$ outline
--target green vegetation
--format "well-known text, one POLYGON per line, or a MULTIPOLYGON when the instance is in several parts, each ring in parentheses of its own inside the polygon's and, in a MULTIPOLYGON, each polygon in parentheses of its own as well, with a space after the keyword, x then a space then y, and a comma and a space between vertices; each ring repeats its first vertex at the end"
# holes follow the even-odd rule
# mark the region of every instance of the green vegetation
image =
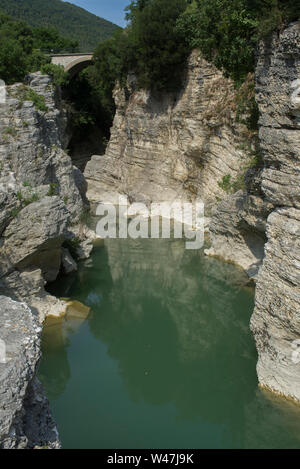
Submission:
POLYGON ((230 174, 223 176, 222 180, 218 182, 219 187, 223 190, 228 194, 232 194, 240 190, 244 190, 245 188, 245 181, 244 183, 245 174, 241 173, 234 179, 233 180, 230 174))
POLYGON ((187 37, 192 48, 199 48, 204 57, 221 69, 239 85, 245 80, 248 74, 254 71, 255 57, 255 52, 259 39, 273 30, 292 20, 300 18, 300 8, 299 1, 289 0, 195 0, 178 21, 178 29, 187 37))
POLYGON ((10 213, 12 218, 16 218, 19 214, 21 210, 20 207, 16 207, 12 209, 10 213))
POLYGON ((180 83, 182 69, 181 68, 189 54, 190 50, 186 37, 176 27, 177 20, 186 9, 188 1, 184 0, 141 0, 131 3, 127 10, 127 17, 130 22, 130 27, 127 33, 127 46, 122 55, 126 62, 136 73, 138 77, 140 86, 146 88, 152 88, 158 90, 164 89, 177 88, 180 83))
POLYGON ((16 137, 17 133, 17 131, 15 127, 10 127, 6 128, 3 132, 4 135, 9 135, 13 137, 16 137))
POLYGON ((42 69, 47 70, 53 75, 58 84, 61 84, 63 80, 63 75, 60 69, 50 65, 50 57, 42 52, 48 50, 50 46, 62 49, 68 49, 71 53, 77 47, 74 41, 67 38, 62 37, 52 28, 43 29, 43 28, 32 29, 23 21, 16 21, 5 15, 0 12, 0 41, 1 45, 0 52, 0 77, 8 84, 23 81, 26 74, 42 69))
POLYGON ((230 174, 223 176, 222 180, 218 182, 219 187, 227 194, 233 194, 240 190, 245 190, 245 177, 248 170, 252 168, 257 168, 262 167, 263 161, 258 138, 257 133, 253 133, 255 134, 250 134, 251 138, 245 141, 245 143, 238 148, 245 153, 246 157, 244 162, 241 166, 239 172, 234 179, 230 174))
POLYGON ((51 183, 49 187, 49 189, 47 195, 47 196, 52 197, 58 195, 58 184, 52 183, 51 183))
POLYGON ((32 203, 36 202, 40 200, 40 198, 38 194, 33 192, 31 188, 30 187, 26 194, 21 193, 23 192, 22 191, 18 191, 17 194, 17 198, 20 203, 20 207, 18 207, 19 212, 21 210, 32 203))
POLYGON ((1 45, 0 52, 0 77, 8 84, 23 80, 26 73, 38 69, 42 63, 47 60, 40 52, 34 49, 32 31, 24 22, 17 22, 13 21, 4 15, 0 14, 0 41, 1 45))
POLYGON ((43 65, 41 68, 41 72, 52 77, 54 85, 57 86, 66 86, 68 83, 68 73, 66 72, 65 71, 63 66, 48 63, 48 64, 43 65))
POLYGON ((35 91, 29 88, 24 97, 24 100, 27 101, 32 101, 34 104, 37 110, 38 110, 42 112, 47 112, 48 110, 48 108, 45 103, 45 99, 44 96, 42 96, 38 95, 35 91))
MULTIPOLYGON (((99 44, 94 55, 94 66, 85 71, 85 79, 91 89, 97 103, 108 121, 112 119, 115 109, 111 93, 117 80, 124 86, 129 72, 133 72, 138 79, 137 86, 158 91, 172 91, 177 89, 183 77, 186 59, 193 48, 198 48, 202 55, 224 72, 225 76, 232 78, 239 90, 237 97, 237 120, 245 124, 252 131, 257 130, 258 110, 255 101, 254 81, 253 76, 255 61, 255 52, 260 38, 274 29, 300 17, 300 8, 299 1, 283 0, 135 0, 127 8, 128 27, 123 31, 118 31, 109 39, 99 44)), ((89 111, 84 118, 88 119, 89 111)))
POLYGON ((99 81, 98 85, 103 91, 104 95, 108 95, 116 79, 124 83, 128 72, 133 71, 138 77, 138 86, 157 90, 175 88, 181 76, 180 72, 190 51, 194 48, 198 48, 204 57, 215 65, 234 80, 237 86, 241 85, 254 70, 255 52, 259 39, 277 27, 300 17, 300 1, 283 0, 135 0, 127 8, 127 19, 129 24, 125 32, 117 32, 113 37, 99 45, 95 52, 95 75, 99 81))
POLYGON ((33 29, 33 35, 35 47, 45 52, 49 52, 53 51, 57 52, 61 52, 65 51, 70 53, 79 52, 79 44, 77 40, 76 40, 61 36, 55 27, 38 27, 33 29))
MULTIPOLYGON (((44 96, 38 95, 34 90, 29 87, 25 85, 21 85, 14 94, 14 98, 15 96, 19 101, 19 107, 21 107, 24 102, 27 101, 31 101, 35 104, 36 109, 42 112, 47 112, 48 108, 45 103, 45 99, 44 96)), ((22 124, 26 127, 28 126, 28 122, 24 121, 23 120, 22 124)))
MULTIPOLYGON (((69 3, 58 0, 44 1, 46 0, 0 0, 0 8, 13 18, 26 21, 31 27, 44 28, 55 28, 61 36, 68 37, 74 42, 79 42, 79 49, 83 52, 92 52, 99 42, 108 38, 112 35, 115 30, 120 28, 112 23, 96 16, 79 7, 69 3)), ((55 53, 64 50, 56 45, 59 41, 52 44, 52 39, 45 48, 53 49, 55 53)))
POLYGON ((178 19, 185 10, 188 4, 188 0, 139 0, 131 3, 127 10, 128 28, 123 32, 118 32, 110 39, 100 44, 94 53, 95 69, 95 75, 101 81, 100 86, 105 96, 110 95, 116 79, 119 79, 123 84, 126 79, 128 72, 132 71, 138 76, 138 86, 153 89, 157 91, 168 89, 176 89, 180 83, 182 68, 190 51, 190 47, 182 33, 177 30, 176 25, 178 19))
POLYGON ((230 174, 226 174, 228 175, 223 176, 222 180, 218 182, 219 187, 223 190, 228 194, 232 192, 232 182, 231 180, 232 178, 230 174))

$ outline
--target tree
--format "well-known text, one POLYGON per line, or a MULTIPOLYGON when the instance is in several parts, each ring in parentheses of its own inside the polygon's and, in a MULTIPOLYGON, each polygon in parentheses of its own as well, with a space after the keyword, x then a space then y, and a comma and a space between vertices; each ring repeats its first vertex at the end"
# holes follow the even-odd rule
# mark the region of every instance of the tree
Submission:
POLYGON ((180 32, 187 37, 192 48, 199 48, 202 54, 208 61, 212 62, 228 76, 232 77, 238 86, 243 82, 249 73, 254 71, 255 61, 255 53, 259 39, 270 33, 277 27, 300 17, 300 0, 195 0, 191 8, 185 11, 178 21, 177 27, 180 32))
POLYGON ((176 23, 179 17, 186 9, 189 2, 186 0, 140 0, 131 4, 128 8, 127 18, 130 19, 130 25, 128 29, 128 36, 126 53, 129 53, 129 63, 132 69, 138 74, 139 86, 158 90, 167 89, 171 90, 179 86, 182 68, 190 51, 189 45, 185 38, 176 27, 176 23))
POLYGON ((60 36, 58 32, 55 28, 51 27, 46 28, 38 27, 33 29, 33 38, 35 47, 44 51, 49 52, 54 51, 55 53, 62 52, 69 52, 71 53, 79 51, 79 45, 78 41, 60 36))
POLYGON ((0 78, 8 84, 23 80, 26 74, 39 70, 46 64, 50 62, 50 57, 44 54, 41 50, 62 50, 75 51, 77 47, 77 42, 60 36, 54 28, 37 28, 33 30, 23 21, 15 21, 5 15, 0 13, 0 41, 1 45, 0 52, 0 78))

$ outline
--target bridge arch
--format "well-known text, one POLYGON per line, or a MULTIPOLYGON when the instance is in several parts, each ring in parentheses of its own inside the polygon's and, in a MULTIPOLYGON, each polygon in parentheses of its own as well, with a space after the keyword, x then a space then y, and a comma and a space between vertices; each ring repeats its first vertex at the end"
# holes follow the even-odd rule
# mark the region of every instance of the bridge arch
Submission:
POLYGON ((82 70, 88 66, 91 65, 93 56, 92 54, 62 54, 58 55, 51 55, 51 63, 58 65, 62 65, 64 67, 65 71, 69 73, 70 78, 72 78, 82 70))

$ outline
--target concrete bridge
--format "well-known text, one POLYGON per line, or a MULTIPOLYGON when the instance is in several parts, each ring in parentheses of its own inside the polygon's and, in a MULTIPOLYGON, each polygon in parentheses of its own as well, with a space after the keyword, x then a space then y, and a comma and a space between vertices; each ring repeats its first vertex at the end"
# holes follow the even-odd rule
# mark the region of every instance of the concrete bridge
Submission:
POLYGON ((91 65, 93 55, 85 53, 86 54, 75 53, 73 54, 67 54, 51 55, 51 63, 58 65, 62 65, 64 67, 65 71, 69 72, 70 78, 72 78, 82 70, 89 65, 91 65))

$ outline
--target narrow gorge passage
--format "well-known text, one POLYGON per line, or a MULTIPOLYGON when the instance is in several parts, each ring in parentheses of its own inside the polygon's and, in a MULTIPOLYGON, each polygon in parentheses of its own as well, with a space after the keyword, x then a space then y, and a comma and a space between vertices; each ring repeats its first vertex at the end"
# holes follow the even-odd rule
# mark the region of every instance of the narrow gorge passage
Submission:
POLYGON ((60 279, 50 286, 52 294, 77 300, 92 308, 87 320, 75 318, 45 327, 43 338, 43 358, 38 375, 45 388, 60 434, 63 446, 67 448, 254 448, 300 447, 300 407, 261 391, 257 388, 256 365, 257 356, 249 325, 254 303, 254 290, 248 286, 245 274, 235 266, 204 256, 203 251, 186 251, 183 240, 115 240, 111 239, 96 247, 90 259, 84 262, 77 273, 60 279))
POLYGON ((96 87, 91 85, 91 81, 90 76, 93 72, 93 65, 90 65, 72 76, 70 75, 68 81, 62 88, 62 97, 67 114, 68 122, 65 135, 67 143, 67 151, 71 158, 73 163, 80 171, 84 172, 86 165, 93 155, 103 155, 110 137, 110 129, 114 114, 114 110, 113 101, 111 100, 112 109, 102 107, 96 87))

